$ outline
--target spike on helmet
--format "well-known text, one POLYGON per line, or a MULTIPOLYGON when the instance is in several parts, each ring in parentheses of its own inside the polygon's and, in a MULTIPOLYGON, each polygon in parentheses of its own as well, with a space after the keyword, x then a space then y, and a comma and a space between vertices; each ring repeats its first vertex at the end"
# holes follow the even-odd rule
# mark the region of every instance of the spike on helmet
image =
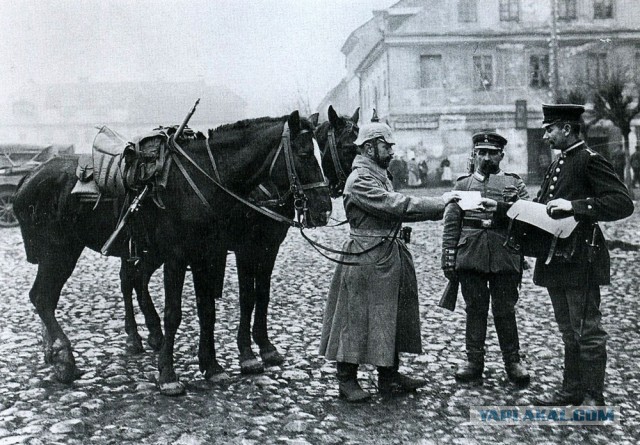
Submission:
POLYGON ((373 108, 373 114, 371 120, 371 122, 379 122, 380 120, 378 116, 377 112, 375 108, 373 108))

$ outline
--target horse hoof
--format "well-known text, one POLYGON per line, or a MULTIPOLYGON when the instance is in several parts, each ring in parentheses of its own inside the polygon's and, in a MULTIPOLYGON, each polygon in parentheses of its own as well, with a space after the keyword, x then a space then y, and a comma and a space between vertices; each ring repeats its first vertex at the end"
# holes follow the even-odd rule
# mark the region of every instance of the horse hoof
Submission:
POLYGON ((214 374, 211 376, 207 378, 206 374, 205 377, 210 383, 224 383, 231 379, 230 378, 229 374, 227 372, 223 371, 224 372, 214 374))
POLYGON ((284 364, 284 358, 278 351, 274 349, 275 350, 268 351, 260 354, 263 362, 265 366, 278 366, 284 364))
POLYGON ((251 358, 253 359, 245 360, 240 362, 241 374, 259 374, 264 372, 264 367, 262 363, 255 358, 251 358))
POLYGON ((57 380, 62 383, 69 384, 81 377, 84 373, 77 368, 74 363, 55 363, 53 366, 54 374, 57 380))
POLYGON ((186 393, 185 385, 178 381, 173 382, 161 383, 158 386, 161 394, 166 396, 173 397, 182 395, 186 393))

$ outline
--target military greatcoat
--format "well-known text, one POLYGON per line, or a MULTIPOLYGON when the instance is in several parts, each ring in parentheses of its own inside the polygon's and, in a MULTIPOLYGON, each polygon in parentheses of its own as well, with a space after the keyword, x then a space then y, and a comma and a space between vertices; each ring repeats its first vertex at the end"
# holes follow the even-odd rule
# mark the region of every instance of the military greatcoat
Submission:
POLYGON ((596 223, 598 221, 612 221, 624 218, 633 213, 634 205, 629 196, 627 188, 616 175, 611 165, 602 155, 587 147, 582 140, 564 151, 549 167, 535 201, 545 204, 552 200, 561 198, 571 201, 575 218, 579 223, 570 238, 557 248, 550 264, 544 265, 544 259, 537 259, 534 274, 534 284, 546 287, 578 287, 588 282, 598 285, 610 283, 610 258, 602 232, 596 223))
POLYGON ((402 240, 391 237, 401 222, 442 219, 445 205, 440 198, 427 198, 413 197, 395 192, 386 171, 369 158, 357 155, 353 163, 353 169, 347 181, 344 191, 344 202, 345 212, 350 225, 350 238, 343 246, 343 251, 355 253, 374 248, 365 254, 356 256, 343 255, 341 260, 362 263, 357 266, 339 264, 336 268, 325 307, 320 353, 330 360, 389 367, 393 366, 396 352, 422 353, 416 276, 411 254, 402 240))

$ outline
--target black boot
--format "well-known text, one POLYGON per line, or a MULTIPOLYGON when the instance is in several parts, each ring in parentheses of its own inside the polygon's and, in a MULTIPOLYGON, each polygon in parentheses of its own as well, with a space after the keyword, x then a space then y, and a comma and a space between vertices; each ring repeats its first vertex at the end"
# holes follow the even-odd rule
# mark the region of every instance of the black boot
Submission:
POLYGON ((582 379, 585 392, 585 396, 582 405, 587 406, 606 406, 603 393, 606 368, 606 359, 604 360, 582 360, 581 363, 582 379))
POLYGON ((399 373, 398 370, 391 367, 378 367, 378 392, 384 397, 388 397, 394 394, 398 394, 414 392, 418 389, 426 385, 426 381, 423 379, 409 377, 399 373))
POLYGON ((477 357, 474 358, 472 354, 468 354, 468 359, 466 363, 462 366, 458 368, 455 374, 456 381, 467 383, 468 382, 481 381, 484 369, 484 359, 477 357))
POLYGON ((337 377, 339 384, 339 397, 346 399, 347 402, 354 403, 364 402, 371 398, 371 394, 361 388, 357 380, 357 374, 358 366, 359 365, 345 362, 337 362, 337 377))
POLYGON ((526 369, 520 361, 519 356, 518 359, 510 358, 509 361, 505 362, 505 369, 508 377, 510 381, 519 386, 525 386, 529 384, 530 380, 530 376, 526 369))
POLYGON ((539 406, 578 406, 582 404, 584 397, 582 386, 579 353, 578 345, 570 346, 565 345, 564 368, 562 389, 542 394, 541 396, 535 397, 532 401, 533 404, 539 406))

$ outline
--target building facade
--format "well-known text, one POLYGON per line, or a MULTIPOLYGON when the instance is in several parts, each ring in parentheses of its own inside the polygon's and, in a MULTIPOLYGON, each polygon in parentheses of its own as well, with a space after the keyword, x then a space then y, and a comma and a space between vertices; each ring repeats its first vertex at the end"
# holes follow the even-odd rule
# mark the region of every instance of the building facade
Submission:
POLYGON ((550 161, 549 149, 541 143, 541 103, 551 103, 586 84, 595 85, 605 80, 613 69, 640 73, 640 1, 631 0, 402 0, 383 11, 374 11, 373 18, 352 33, 341 49, 346 59, 347 76, 320 104, 321 111, 336 99, 341 111, 362 107, 361 118, 367 120, 372 108, 395 129, 399 149, 428 160, 431 172, 447 157, 455 173, 465 173, 471 145, 471 134, 482 129, 497 130, 509 140, 505 153, 504 168, 536 181, 550 161))
POLYGON ((246 101, 226 88, 212 86, 200 81, 188 82, 99 82, 79 81, 74 83, 47 85, 29 84, 8 101, 0 111, 0 141, 7 143, 58 144, 74 144, 76 152, 90 152, 93 140, 100 126, 106 125, 128 138, 143 134, 159 126, 179 125, 192 107, 196 99, 202 98, 198 108, 189 124, 191 128, 205 132, 209 128, 246 118, 246 101))

